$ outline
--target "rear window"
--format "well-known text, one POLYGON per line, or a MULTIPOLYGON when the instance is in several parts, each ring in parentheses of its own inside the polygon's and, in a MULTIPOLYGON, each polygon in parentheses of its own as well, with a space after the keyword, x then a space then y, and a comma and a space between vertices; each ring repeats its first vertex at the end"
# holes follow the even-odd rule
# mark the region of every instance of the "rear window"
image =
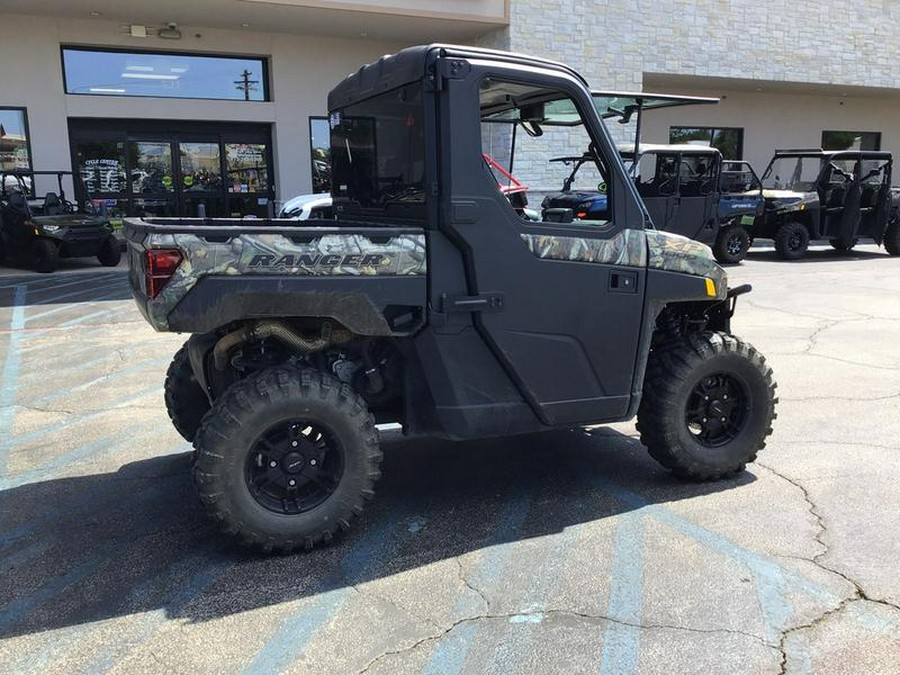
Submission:
POLYGON ((425 148, 422 91, 421 83, 414 83, 332 112, 329 118, 333 180, 332 189, 335 210, 341 217, 387 218, 421 220, 425 218, 425 148))

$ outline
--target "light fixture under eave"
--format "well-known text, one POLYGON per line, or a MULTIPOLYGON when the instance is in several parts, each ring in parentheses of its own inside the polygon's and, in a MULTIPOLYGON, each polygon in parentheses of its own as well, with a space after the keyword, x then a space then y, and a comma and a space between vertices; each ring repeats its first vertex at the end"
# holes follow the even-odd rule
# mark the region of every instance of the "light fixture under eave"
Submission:
POLYGON ((158 37, 164 39, 181 39, 182 35, 181 31, 177 27, 177 23, 170 23, 164 28, 158 29, 157 34, 158 37))

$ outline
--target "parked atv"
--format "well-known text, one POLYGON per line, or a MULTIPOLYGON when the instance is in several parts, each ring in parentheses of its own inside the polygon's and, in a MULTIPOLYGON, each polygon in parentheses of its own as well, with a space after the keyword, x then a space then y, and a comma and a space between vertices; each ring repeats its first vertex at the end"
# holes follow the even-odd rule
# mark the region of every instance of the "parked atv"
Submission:
MULTIPOLYGON (((710 245, 717 260, 722 263, 737 263, 745 257, 752 239, 748 228, 762 211, 763 202, 760 182, 749 163, 723 160, 721 153, 715 148, 695 145, 640 145, 636 156, 631 144, 619 148, 653 223, 658 229, 677 233, 710 245)), ((602 217, 608 207, 604 184, 599 185, 597 190, 572 190, 573 185, 582 166, 591 164, 590 154, 577 157, 560 157, 549 160, 573 167, 563 183, 561 192, 546 197, 542 205, 545 209, 571 208, 575 218, 591 220, 602 217)))
POLYGON ((837 251, 851 250, 861 237, 871 237, 878 245, 883 244, 889 255, 900 255, 900 188, 891 188, 892 156, 890 152, 849 150, 843 151, 813 150, 777 150, 763 176, 765 212, 754 221, 753 237, 773 239, 776 251, 782 259, 793 260, 803 257, 811 240, 828 240, 837 251))
POLYGON ((641 439, 653 457, 679 476, 702 481, 732 476, 754 460, 772 430, 776 399, 772 371, 759 351, 731 332, 736 299, 750 287, 729 288, 727 276, 703 243, 646 227, 646 211, 580 74, 561 64, 499 51, 453 46, 412 47, 356 71, 331 91, 328 98, 335 219, 295 223, 279 220, 126 219, 131 290, 144 317, 155 329, 193 334, 170 364, 165 384, 166 407, 176 429, 194 444, 193 479, 209 515, 233 538, 266 551, 304 550, 333 540, 361 514, 382 471, 378 423, 398 423, 406 434, 460 441, 637 419, 641 439), (551 157, 573 147, 586 149, 609 194, 607 215, 596 220, 552 219, 545 211, 536 222, 504 190, 485 155, 510 157, 517 127, 551 157))
POLYGON ((90 204, 82 184, 83 200, 79 205, 68 200, 63 185, 64 178, 69 177, 75 186, 79 186, 80 176, 66 171, 30 171, 26 172, 0 172, 0 258, 19 259, 39 272, 48 273, 57 270, 59 258, 96 256, 103 266, 117 266, 121 258, 120 243, 113 234, 109 219, 90 204), (49 191, 39 198, 36 191, 41 177, 55 177, 56 191, 49 191))

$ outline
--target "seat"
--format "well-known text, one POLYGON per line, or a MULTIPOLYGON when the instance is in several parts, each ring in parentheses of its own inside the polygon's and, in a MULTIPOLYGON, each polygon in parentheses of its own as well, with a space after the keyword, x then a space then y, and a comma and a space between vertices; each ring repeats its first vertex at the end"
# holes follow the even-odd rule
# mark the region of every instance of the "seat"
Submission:
POLYGON ((60 215, 64 213, 64 207, 58 195, 53 192, 49 192, 45 195, 43 207, 43 215, 60 215))

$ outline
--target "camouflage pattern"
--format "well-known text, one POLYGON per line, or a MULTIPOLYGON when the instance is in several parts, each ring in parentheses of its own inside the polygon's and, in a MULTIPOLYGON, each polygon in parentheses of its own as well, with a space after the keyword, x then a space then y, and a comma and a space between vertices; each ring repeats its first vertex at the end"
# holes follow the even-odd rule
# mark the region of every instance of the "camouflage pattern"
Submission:
POLYGON ((717 297, 723 298, 727 290, 727 274, 716 262, 709 247, 701 243, 676 234, 652 230, 636 230, 626 229, 609 239, 530 234, 521 234, 523 241, 535 256, 546 259, 587 262, 632 267, 645 267, 711 278, 716 284, 717 297))
POLYGON ((298 228, 297 237, 316 237, 307 243, 296 242, 280 234, 240 234, 225 242, 209 241, 193 234, 181 233, 169 234, 149 233, 144 242, 145 248, 178 248, 183 254, 184 260, 156 298, 148 301, 147 308, 151 323, 159 330, 168 330, 167 316, 174 307, 202 277, 217 275, 371 276, 414 276, 427 274, 426 242, 424 234, 407 234, 394 236, 384 243, 376 243, 366 236, 359 234, 325 234, 318 236, 298 228))
POLYGON ((709 247, 703 243, 672 233, 653 230, 646 230, 648 250, 648 267, 710 278, 715 282, 717 297, 724 298, 727 291, 727 275, 724 269, 717 264, 709 247))
POLYGON ((645 267, 647 263, 647 245, 644 231, 625 229, 609 239, 531 234, 521 234, 522 238, 530 251, 537 257, 547 259, 586 262, 634 267, 645 267))

